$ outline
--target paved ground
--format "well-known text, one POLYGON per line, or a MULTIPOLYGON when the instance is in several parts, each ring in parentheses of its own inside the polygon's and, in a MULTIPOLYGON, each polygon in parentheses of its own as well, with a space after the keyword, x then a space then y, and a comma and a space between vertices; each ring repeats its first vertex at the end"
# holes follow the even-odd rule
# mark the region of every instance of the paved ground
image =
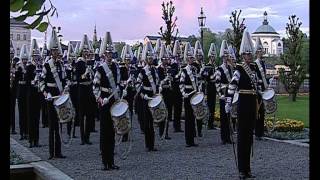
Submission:
MULTIPOLYGON (((173 139, 160 142, 158 135, 156 139, 156 147, 160 151, 154 152, 146 152, 144 145, 144 135, 140 133, 138 126, 137 120, 134 120, 132 150, 129 156, 126 160, 121 160, 117 152, 114 162, 121 167, 119 171, 101 171, 102 164, 99 152, 99 133, 91 133, 91 140, 94 144, 81 146, 79 138, 73 140, 71 147, 66 147, 62 146, 62 153, 68 157, 66 159, 48 160, 47 161, 68 175, 75 179, 178 179, 238 179, 237 169, 235 164, 232 145, 221 145, 220 140, 220 130, 214 130, 204 131, 204 137, 200 138, 195 138, 200 147, 185 148, 185 144, 184 133, 173 133, 171 121, 169 128, 169 134, 173 139)), ((254 155, 251 165, 253 174, 257 176, 257 179, 309 179, 309 148, 283 143, 266 140, 264 141, 254 141, 254 155)), ((30 150, 46 161, 49 155, 48 148, 48 128, 40 128, 40 144, 44 146, 37 148, 32 148, 30 150)), ((10 135, 20 143, 27 147, 28 143, 26 140, 20 141, 18 135, 10 135)), ((79 128, 77 128, 76 135, 79 136, 79 128)), ((119 145, 123 148, 129 144, 125 144, 119 145)), ((97 122, 96 127, 99 131, 99 122, 97 122)), ((19 131, 18 122, 17 120, 17 131, 19 131)), ((157 136, 159 131, 156 131, 157 136)))

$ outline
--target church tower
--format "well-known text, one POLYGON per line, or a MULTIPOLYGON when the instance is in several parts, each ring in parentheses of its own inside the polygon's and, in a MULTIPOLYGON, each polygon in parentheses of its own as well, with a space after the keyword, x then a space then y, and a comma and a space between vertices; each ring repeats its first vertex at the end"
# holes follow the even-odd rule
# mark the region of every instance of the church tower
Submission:
POLYGON ((93 43, 92 44, 94 49, 99 48, 100 44, 98 43, 97 38, 96 24, 95 23, 94 30, 93 39, 93 43))

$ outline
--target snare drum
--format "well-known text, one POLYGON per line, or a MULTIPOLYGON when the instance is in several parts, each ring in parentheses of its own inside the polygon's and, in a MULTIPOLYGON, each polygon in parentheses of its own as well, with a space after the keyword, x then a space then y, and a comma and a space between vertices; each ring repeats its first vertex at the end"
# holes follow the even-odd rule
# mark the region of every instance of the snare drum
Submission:
POLYGON ((193 115, 194 113, 195 118, 199 120, 204 119, 204 118, 207 114, 205 98, 204 97, 204 93, 202 92, 197 92, 191 97, 190 102, 191 105, 193 110, 193 115))
POLYGON ((158 123, 162 122, 166 119, 167 115, 167 110, 163 100, 162 95, 158 94, 157 94, 152 97, 154 98, 148 101, 148 106, 150 110, 153 117, 154 123, 158 123))
POLYGON ((236 118, 237 117, 238 103, 239 93, 237 92, 236 91, 233 97, 232 104, 231 114, 230 112, 232 118, 236 118))
POLYGON ((130 116, 129 111, 129 106, 127 101, 123 99, 117 101, 111 106, 110 111, 115 129, 115 132, 119 135, 123 135, 129 132, 131 128, 130 116))
POLYGON ((273 89, 269 88, 270 89, 266 89, 262 94, 263 103, 265 108, 265 110, 267 114, 271 114, 275 112, 277 109, 277 104, 275 96, 275 91, 273 89))
POLYGON ((54 105, 57 112, 58 117, 60 121, 60 123, 65 123, 69 122, 73 120, 75 115, 75 111, 72 104, 69 94, 64 94, 54 101, 54 105))

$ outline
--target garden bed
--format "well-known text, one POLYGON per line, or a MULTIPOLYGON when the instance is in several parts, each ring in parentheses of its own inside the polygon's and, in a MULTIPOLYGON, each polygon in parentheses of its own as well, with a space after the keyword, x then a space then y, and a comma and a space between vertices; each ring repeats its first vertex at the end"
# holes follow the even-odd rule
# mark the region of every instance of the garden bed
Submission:
POLYGON ((21 164, 25 163, 23 159, 20 157, 22 156, 20 156, 14 152, 15 151, 10 150, 10 165, 14 165, 21 164))
MULTIPOLYGON (((265 136, 268 137, 281 140, 290 140, 305 139, 309 139, 309 131, 305 129, 303 131, 295 132, 289 132, 291 131, 285 132, 274 131, 272 132, 265 132, 265 136)), ((310 142, 305 142, 308 143, 310 142)))

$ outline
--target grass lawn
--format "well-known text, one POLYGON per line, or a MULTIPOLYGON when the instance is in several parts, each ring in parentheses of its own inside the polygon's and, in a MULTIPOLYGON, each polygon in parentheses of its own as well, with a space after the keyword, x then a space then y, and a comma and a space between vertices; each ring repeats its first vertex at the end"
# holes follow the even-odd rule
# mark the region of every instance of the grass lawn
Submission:
MULTIPOLYGON (((277 96, 278 107, 276 115, 277 118, 282 118, 280 119, 286 118, 303 121, 305 126, 305 127, 309 127, 309 95, 299 96, 297 96, 296 101, 297 102, 293 102, 289 101, 289 97, 280 95, 281 96, 277 96)), ((217 111, 219 111, 219 102, 217 99, 216 110, 217 111)))
POLYGON ((303 96, 297 96, 296 102, 292 102, 290 101, 288 96, 277 96, 278 108, 276 115, 276 117, 281 118, 286 118, 298 120, 303 121, 305 125, 305 127, 309 127, 309 96, 307 95, 303 96))

